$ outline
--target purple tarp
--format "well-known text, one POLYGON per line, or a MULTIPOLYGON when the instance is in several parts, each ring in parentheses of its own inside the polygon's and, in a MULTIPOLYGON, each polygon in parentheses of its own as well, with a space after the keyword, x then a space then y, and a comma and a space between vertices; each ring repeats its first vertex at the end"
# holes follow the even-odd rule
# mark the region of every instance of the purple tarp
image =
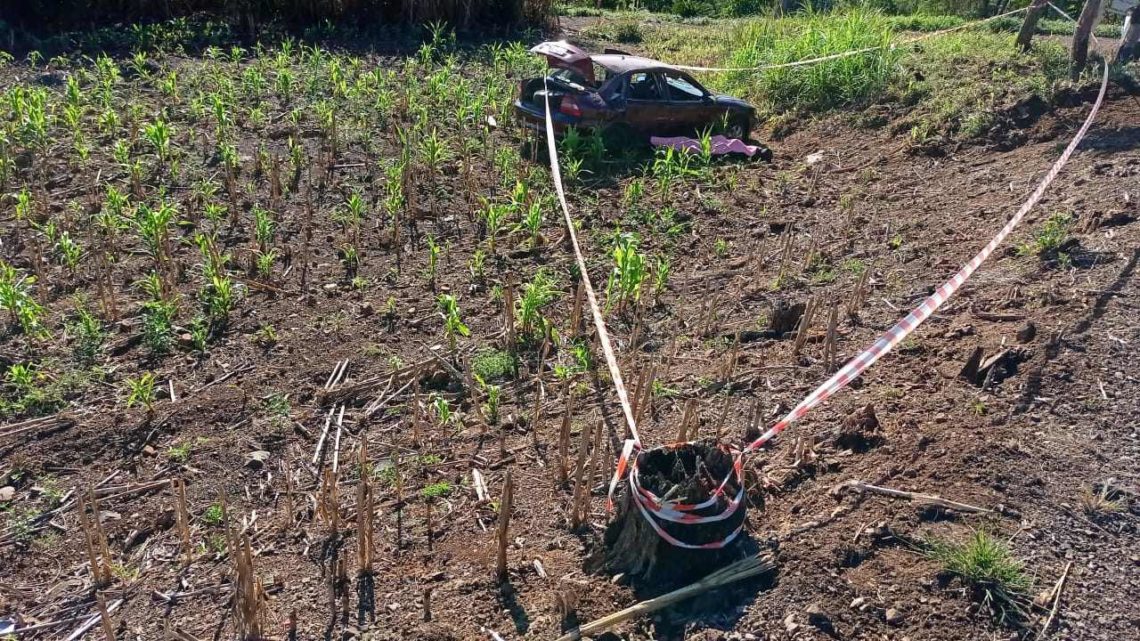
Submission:
MULTIPOLYGON (((711 137, 711 151, 713 155, 723 155, 733 153, 745 155, 751 157, 761 151, 761 147, 747 144, 739 139, 730 139, 720 135, 711 137)), ((658 137, 654 136, 649 139, 653 146, 667 147, 697 153, 701 151, 700 140, 688 137, 658 137)))

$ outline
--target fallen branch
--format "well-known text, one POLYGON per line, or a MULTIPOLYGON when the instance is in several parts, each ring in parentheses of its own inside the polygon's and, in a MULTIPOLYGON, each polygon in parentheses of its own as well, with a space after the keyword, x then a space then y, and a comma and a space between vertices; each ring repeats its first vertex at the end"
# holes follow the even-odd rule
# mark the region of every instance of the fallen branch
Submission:
POLYGON ((774 569, 775 565, 770 559, 757 556, 747 558, 732 564, 690 585, 658 597, 643 602, 588 623, 558 638, 557 641, 576 641, 587 635, 592 635, 629 620, 646 615, 707 591, 764 573, 774 569))
POLYGON ((839 494, 844 490, 849 489, 861 493, 868 492, 896 498, 904 498, 910 500, 933 505, 961 512, 976 513, 988 513, 994 511, 992 510, 949 500, 933 495, 903 491, 872 485, 857 480, 853 480, 841 484, 834 489, 832 494, 839 494))

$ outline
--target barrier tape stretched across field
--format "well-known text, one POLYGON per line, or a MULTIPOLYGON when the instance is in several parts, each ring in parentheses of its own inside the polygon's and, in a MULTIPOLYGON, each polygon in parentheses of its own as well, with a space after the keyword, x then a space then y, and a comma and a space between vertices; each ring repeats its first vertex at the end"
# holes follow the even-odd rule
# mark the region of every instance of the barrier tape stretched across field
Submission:
POLYGON ((711 523, 729 518, 740 506, 744 496, 743 457, 775 437, 814 408, 841 390, 908 336, 950 298, 1008 236, 1034 206, 1070 159, 1093 123, 1106 95, 1110 67, 1105 63, 1098 96, 1083 124, 1057 160, 1015 214, 989 243, 954 275, 906 316, 885 332, 868 348, 847 362, 843 367, 806 397, 769 430, 735 454, 732 470, 707 500, 695 505, 665 500, 640 486, 636 451, 642 447, 623 381, 579 244, 562 183, 548 92, 544 94, 546 136, 552 177, 585 288, 595 325, 631 436, 625 443, 609 488, 607 507, 612 508, 612 494, 628 466, 631 496, 645 520, 662 539, 677 547, 689 549, 718 549, 730 544, 742 529, 744 521, 722 540, 693 545, 682 541, 667 533, 655 519, 684 524, 711 523), (736 494, 719 513, 709 516, 692 514, 717 505, 727 485, 735 477, 738 487, 736 494))
POLYGON ((1025 7, 954 27, 936 31, 905 39, 897 43, 876 46, 842 52, 819 57, 784 63, 777 63, 748 67, 705 67, 685 65, 669 65, 674 68, 683 70, 709 72, 752 72, 806 66, 832 60, 839 59, 886 49, 893 49, 898 46, 912 44, 920 41, 977 26, 999 19, 1027 11, 1029 7, 1025 7))

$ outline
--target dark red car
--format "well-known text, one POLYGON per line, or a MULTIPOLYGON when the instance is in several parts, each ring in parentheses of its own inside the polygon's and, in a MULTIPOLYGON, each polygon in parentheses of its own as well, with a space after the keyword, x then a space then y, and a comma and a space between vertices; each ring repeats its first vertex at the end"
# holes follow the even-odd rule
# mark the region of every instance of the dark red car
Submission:
POLYGON ((711 93, 689 74, 659 61, 608 50, 605 54, 591 55, 564 41, 540 43, 529 51, 545 56, 553 71, 546 77, 547 91, 542 78, 527 79, 521 83, 519 99, 515 103, 516 113, 525 126, 545 132, 545 100, 547 93, 553 110, 552 119, 556 132, 561 133, 569 126, 601 132, 608 143, 645 142, 649 136, 696 135, 709 127, 730 138, 746 139, 754 122, 755 109, 742 99, 711 93))

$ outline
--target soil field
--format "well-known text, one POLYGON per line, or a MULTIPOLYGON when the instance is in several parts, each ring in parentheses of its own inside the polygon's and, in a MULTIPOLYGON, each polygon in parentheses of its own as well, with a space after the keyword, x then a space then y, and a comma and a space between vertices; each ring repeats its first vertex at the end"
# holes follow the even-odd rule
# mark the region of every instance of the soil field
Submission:
MULTIPOLYGON (((1 258, 20 274, 36 277, 27 294, 42 310, 30 327, 14 316, 0 345, 6 376, 0 446, 0 620, 43 626, 18 638, 63 639, 97 612, 87 533, 104 532, 107 584, 102 589, 116 639, 235 638, 233 552, 244 538, 265 598, 259 599, 263 637, 313 639, 546 639, 666 589, 591 571, 607 518, 604 490, 624 437, 624 423, 585 312, 575 319, 575 272, 543 159, 531 160, 507 105, 533 64, 518 48, 457 52, 445 40, 401 59, 300 48, 3 67, 11 130, 32 134, 8 143, 1 258), (588 460, 586 519, 571 529, 574 467, 598 420, 603 436, 588 460), (373 492, 372 579, 360 577, 359 491, 364 483, 373 492), (496 579, 496 535, 507 471, 513 479, 505 581, 496 579), (85 525, 74 499, 97 494, 99 527, 85 525), (51 116, 37 135, 33 93, 43 90, 51 116), (185 524, 175 484, 184 481, 185 524)), ((1140 277, 1140 102, 1114 85, 1085 144, 1016 233, 942 310, 861 379, 747 460, 747 540, 776 560, 774 572, 614 629, 609 639, 971 639, 1037 637, 1084 639, 1133 639, 1140 617, 1126 605, 1140 598, 1140 431, 1140 277), (986 600, 926 552, 932 543, 963 541, 979 530, 1008 543, 1031 583, 1013 603, 986 600), (975 515, 840 488, 856 480, 987 508, 975 515), (983 369, 961 374, 979 347, 983 369)), ((653 371, 640 428, 647 445, 672 442, 690 401, 698 415, 697 435, 739 446, 756 425, 766 428, 828 375, 828 311, 837 308, 837 364, 857 353, 971 258, 1016 210, 1081 124, 1093 94, 1082 90, 995 143, 917 145, 889 128, 855 128, 846 113, 822 118, 771 144, 773 161, 662 166, 566 150, 563 160, 584 159, 568 194, 628 386, 653 371), (646 263, 637 301, 615 279, 614 247, 637 253, 646 263), (794 332, 769 331, 785 313, 812 299, 819 307, 798 348, 794 332)))

